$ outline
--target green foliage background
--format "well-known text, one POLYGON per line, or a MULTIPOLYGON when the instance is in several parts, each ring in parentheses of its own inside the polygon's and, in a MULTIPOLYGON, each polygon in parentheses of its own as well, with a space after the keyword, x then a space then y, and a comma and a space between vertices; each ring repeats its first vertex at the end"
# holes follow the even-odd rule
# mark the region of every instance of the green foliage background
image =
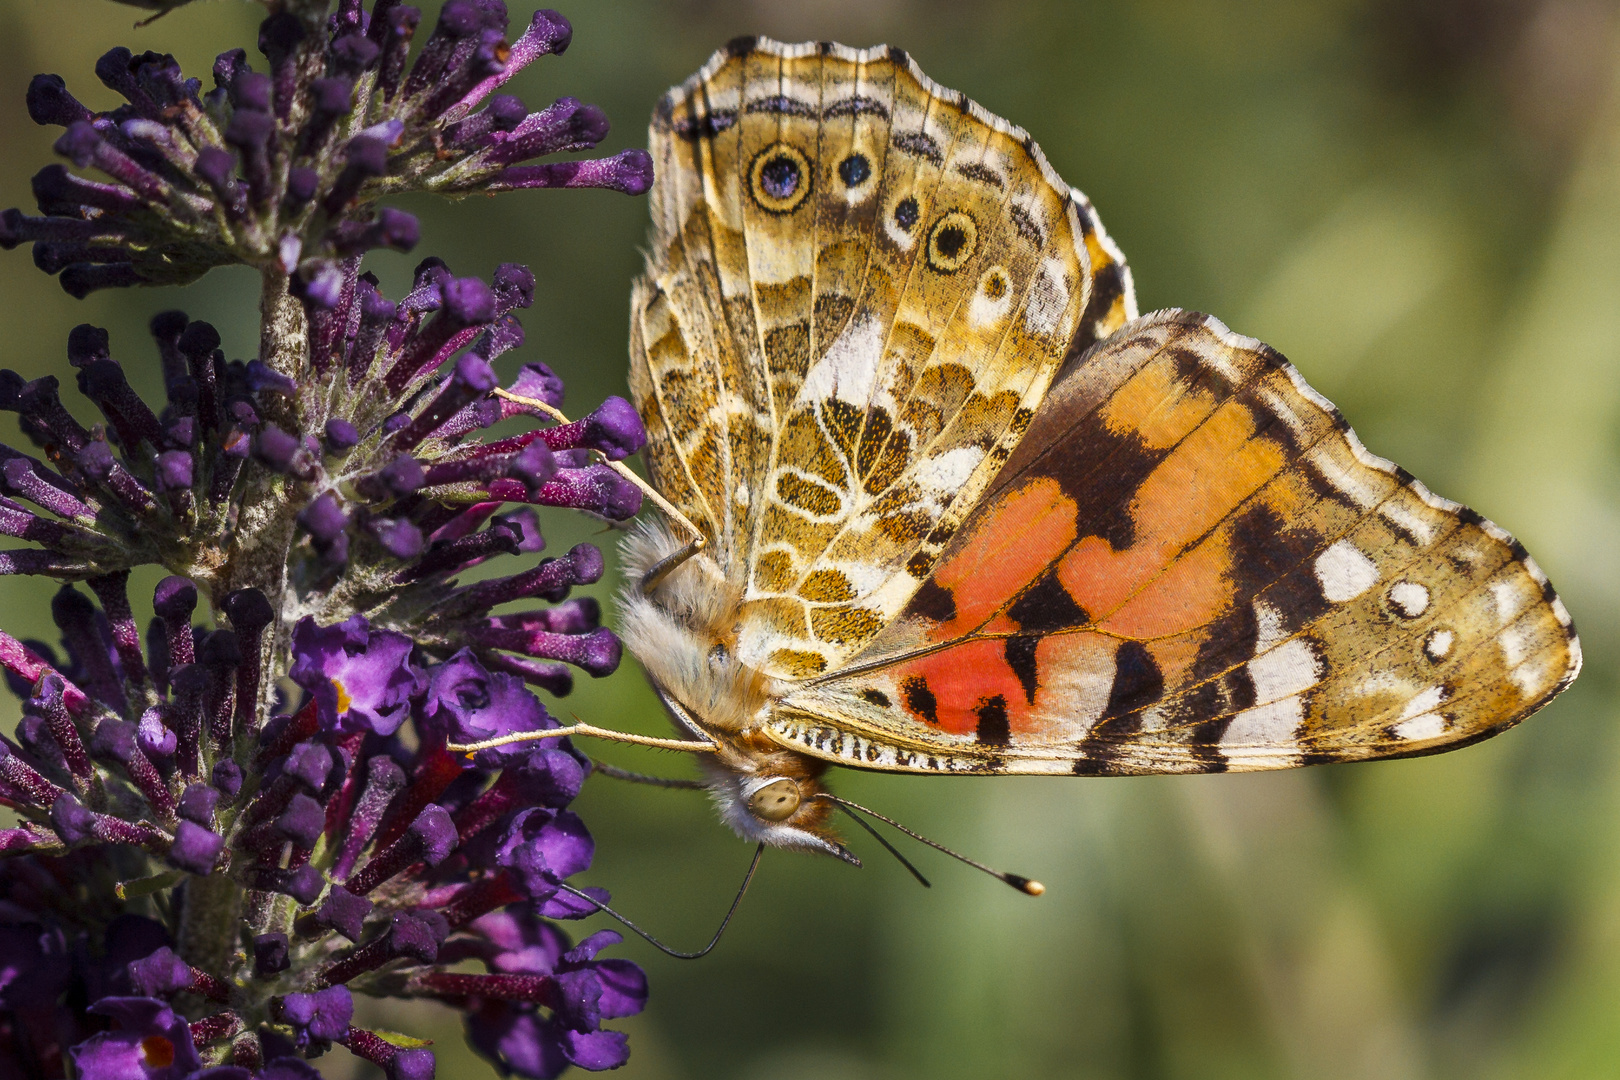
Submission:
MULTIPOLYGON (((1061 781, 837 777, 837 788, 967 852, 1046 881, 1049 894, 1035 901, 925 852, 917 857, 936 884, 925 892, 861 836, 864 871, 805 856, 771 854, 731 933, 712 958, 688 965, 629 942, 653 979, 650 1010, 632 1022, 631 1078, 905 1078, 1600 1077, 1620 1071, 1620 750, 1615 736, 1620 504, 1620 19, 1606 0, 1150 0, 1119 6, 1007 0, 591 0, 566 11, 577 29, 570 52, 526 71, 517 88, 534 106, 565 93, 602 104, 619 125, 607 149, 643 144, 642 124, 657 97, 736 33, 903 45, 932 76, 1030 129, 1063 175, 1086 190, 1133 264, 1144 312, 1167 304, 1207 310, 1280 348, 1345 411, 1370 446, 1518 533, 1559 586, 1584 635, 1587 670, 1575 688, 1521 729, 1453 756, 1263 776, 1061 781)), ((530 262, 541 282, 521 358, 542 358, 566 375, 577 410, 623 387, 629 285, 645 226, 645 202, 595 191, 414 204, 425 229, 416 254, 375 259, 394 292, 419 256, 440 253, 457 272, 485 274, 501 260, 530 262)), ((239 0, 206 0, 133 30, 136 11, 95 0, 0 0, 0 205, 31 207, 27 178, 49 160, 54 131, 30 124, 21 97, 33 72, 56 71, 94 108, 115 104, 91 73, 94 59, 113 44, 171 52, 203 78, 216 51, 253 43, 261 6, 239 0)), ((707 939, 749 858, 696 795, 598 780, 580 800, 601 847, 590 881, 611 888, 622 909, 681 946, 707 939)), ((159 393, 145 319, 174 305, 217 322, 233 357, 253 348, 255 283, 246 272, 218 271, 193 288, 66 297, 20 250, 0 256, 0 365, 70 381, 64 337, 81 320, 111 327, 115 353, 159 393)), ((633 664, 558 705, 596 723, 657 731, 662 721, 633 664)), ((372 1021, 439 1039, 441 1078, 490 1076, 443 1012, 383 1002, 372 1021)), ((47 582, 0 581, 0 622, 19 636, 51 637, 47 582)), ((606 747, 608 760, 683 775, 688 762, 606 747)), ((560 515, 547 534, 564 548, 593 531, 560 515)), ((323 1064, 335 1076, 372 1071, 338 1051, 323 1064)), ((536 5, 515 0, 515 24, 536 5)))

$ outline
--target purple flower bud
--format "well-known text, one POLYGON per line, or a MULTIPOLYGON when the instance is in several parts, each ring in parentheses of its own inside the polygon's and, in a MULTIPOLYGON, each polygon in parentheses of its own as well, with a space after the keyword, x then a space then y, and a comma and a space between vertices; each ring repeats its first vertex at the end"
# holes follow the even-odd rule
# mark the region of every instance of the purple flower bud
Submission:
POLYGON ((384 489, 394 496, 408 495, 423 485, 423 473, 420 463, 414 458, 408 455, 400 455, 377 475, 384 489))
POLYGON ((315 741, 305 741, 296 745, 288 755, 283 767, 283 773, 299 780, 312 792, 319 794, 325 786, 335 763, 331 750, 323 744, 315 741))
POLYGON ((221 796, 221 791, 210 785, 197 782, 187 786, 178 803, 178 814, 183 818, 205 828, 212 828, 214 823, 214 813, 221 796))
POLYGON ((442 915, 427 909, 420 909, 413 912, 394 912, 386 943, 387 952, 392 958, 408 957, 424 963, 432 963, 437 957, 439 947, 448 932, 448 927, 442 915))
POLYGON ((301 439, 284 431, 275 424, 266 424, 255 438, 254 447, 255 456, 268 467, 277 472, 289 472, 302 446, 301 439))
POLYGON ((93 757, 102 760, 122 762, 129 762, 138 751, 136 725, 119 720, 108 718, 99 723, 91 739, 90 752, 93 757))
POLYGON ((215 763, 210 775, 210 783, 219 790, 227 801, 234 801, 241 788, 243 781, 243 774, 239 765, 227 758, 215 763))
POLYGON ((175 732, 164 724, 161 711, 155 707, 144 712, 137 726, 137 739, 140 749, 149 757, 167 757, 173 755, 177 745, 175 732))
POLYGON ((484 282, 474 276, 454 279, 444 290, 445 312, 465 324, 492 321, 496 315, 496 303, 494 291, 484 282))
POLYGON ((226 144, 251 152, 262 152, 275 130, 275 118, 268 112, 239 108, 233 114, 223 134, 226 144))
POLYGON ((305 794, 298 793, 289 800, 286 808, 276 818, 274 824, 276 833, 305 848, 313 848, 325 828, 325 810, 316 800, 305 794))
POLYGON ((408 520, 379 518, 370 522, 368 528, 386 550, 396 558, 403 560, 414 559, 422 553, 425 547, 425 541, 420 529, 408 520))
POLYGON ((387 1067, 388 1080, 435 1080, 436 1070, 436 1060, 432 1051, 419 1048, 401 1048, 396 1050, 387 1067))
POLYGON ((235 178, 236 170, 236 162, 235 155, 228 151, 217 147, 206 147, 199 151, 193 167, 193 172, 200 178, 216 189, 226 190, 235 178))
POLYGON ((325 888, 326 883, 321 871, 308 863, 296 870, 277 872, 279 879, 273 887, 274 891, 280 892, 292 897, 302 906, 312 905, 318 899, 325 888))
POLYGON ((188 624, 198 600, 197 590, 193 582, 183 577, 171 576, 162 580, 156 588, 154 596, 154 609, 157 615, 169 622, 183 622, 188 624))
POLYGON ((273 83, 270 77, 247 69, 244 63, 237 71, 230 84, 232 103, 239 109, 251 110, 268 113, 272 106, 273 83))
POLYGON ((64 81, 58 75, 40 74, 31 79, 26 96, 27 109, 31 119, 40 126, 51 125, 66 127, 80 121, 90 121, 93 117, 92 112, 67 91, 64 81))
POLYGON ((288 935, 282 933, 267 933, 254 936, 253 942, 254 964, 254 976, 262 979, 272 977, 289 968, 290 964, 288 935))
POLYGON ((327 422, 324 428, 324 444, 328 453, 337 454, 353 448, 360 440, 358 432, 351 422, 340 419, 332 419, 327 422))
POLYGON ((86 808, 71 794, 63 793, 50 805, 49 816, 52 827, 64 844, 71 846, 92 839, 97 816, 86 808))
POLYGON ((315 917, 317 924, 330 928, 352 941, 358 941, 362 933, 364 920, 369 916, 374 906, 369 900, 355 895, 341 885, 333 885, 315 917))
POLYGON ((252 360, 246 366, 247 385, 250 391, 256 394, 265 391, 269 391, 289 396, 295 395, 298 388, 297 382, 289 376, 281 374, 259 360, 252 360))
POLYGON ((311 502, 297 517, 298 523, 319 541, 329 543, 343 533, 349 522, 333 492, 326 492, 311 502))
POLYGON ((627 150, 608 158, 561 162, 536 165, 513 165, 500 170, 492 180, 479 185, 479 189, 492 192, 546 188, 604 188, 632 195, 644 194, 653 182, 653 162, 646 150, 627 150))
POLYGON ((160 491, 181 491, 189 489, 193 482, 194 459, 188 451, 164 451, 158 456, 154 472, 154 476, 160 491))
POLYGON ((196 980, 191 967, 170 948, 165 946, 147 956, 129 963, 127 970, 131 985, 138 994, 152 998, 168 998, 181 991, 189 989, 195 984, 196 980))
POLYGON ((318 190, 320 180, 320 176, 317 170, 302 166, 290 168, 288 175, 286 197, 289 208, 295 210, 304 206, 312 199, 318 190))
POLYGON ((380 46, 363 34, 351 33, 338 38, 331 44, 328 54, 334 67, 355 77, 376 63, 381 51, 380 46))
POLYGON ((206 875, 211 872, 224 845, 224 837, 191 821, 181 820, 175 830, 174 842, 167 856, 168 862, 177 868, 196 875, 206 875))
MULTIPOLYGON (((519 371, 517 378, 508 389, 510 393, 542 401, 554 408, 560 407, 564 397, 564 383, 544 363, 535 362, 524 365, 519 371)), ((517 403, 506 402, 514 410, 550 419, 550 415, 517 403)))
POLYGON ((302 1051, 310 1046, 343 1039, 347 1034, 353 1015, 353 1003, 350 991, 345 986, 334 986, 311 993, 293 993, 283 998, 280 1007, 280 1019, 295 1029, 295 1046, 302 1051))

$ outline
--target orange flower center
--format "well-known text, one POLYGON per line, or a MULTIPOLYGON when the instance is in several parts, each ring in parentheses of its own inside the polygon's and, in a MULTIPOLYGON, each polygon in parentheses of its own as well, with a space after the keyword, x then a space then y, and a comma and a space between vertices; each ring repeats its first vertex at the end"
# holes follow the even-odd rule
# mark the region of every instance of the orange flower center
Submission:
POLYGON ((155 1035, 144 1038, 141 1042, 141 1047, 146 1065, 155 1068, 164 1068, 172 1065, 175 1057, 173 1042, 162 1036, 155 1035))
POLYGON ((337 692, 337 712, 340 716, 348 711, 352 703, 352 699, 341 681, 335 679, 330 679, 337 692))

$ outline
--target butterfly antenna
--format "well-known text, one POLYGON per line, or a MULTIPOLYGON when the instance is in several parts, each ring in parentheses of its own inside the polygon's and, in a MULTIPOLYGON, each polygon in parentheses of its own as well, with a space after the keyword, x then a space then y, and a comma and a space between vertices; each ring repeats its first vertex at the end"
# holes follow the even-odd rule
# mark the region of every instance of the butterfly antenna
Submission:
POLYGON ((700 951, 688 952, 672 949, 603 902, 598 900, 586 893, 565 883, 559 883, 560 889, 588 902, 630 930, 666 955, 683 960, 697 959, 705 956, 715 948, 740 905, 761 861, 765 846, 762 842, 757 847, 750 865, 730 907, 710 941, 700 951))
POLYGON ((869 823, 847 806, 842 804, 842 800, 834 799, 848 817, 866 831, 903 865, 924 888, 931 888, 931 884, 927 878, 896 848, 869 823))
POLYGON ((592 764, 593 772, 607 777, 640 784, 665 788, 696 790, 706 790, 706 784, 695 779, 658 777, 623 769, 602 761, 593 759, 592 764))
MULTIPOLYGON (((1046 890, 1042 883, 1026 877, 997 870, 961 854, 910 829, 896 821, 859 804, 827 793, 817 793, 813 798, 825 799, 842 807, 858 821, 853 812, 857 811, 885 823, 916 840, 989 875, 1030 896, 1041 896, 1046 890)), ((864 822, 860 822, 876 837, 877 832, 864 822)), ((884 846, 900 857, 893 847, 885 841, 884 846)), ((912 873, 922 880, 922 876, 913 868, 912 873)), ((911 865, 901 858, 909 869, 911 865)))

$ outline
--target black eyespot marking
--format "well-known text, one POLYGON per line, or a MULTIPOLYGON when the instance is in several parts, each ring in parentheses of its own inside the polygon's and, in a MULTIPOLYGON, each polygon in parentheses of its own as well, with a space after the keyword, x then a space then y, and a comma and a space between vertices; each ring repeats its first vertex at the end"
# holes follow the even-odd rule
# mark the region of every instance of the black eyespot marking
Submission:
POLYGON ((972 216, 959 210, 953 210, 942 216, 930 232, 927 249, 927 260, 930 267, 940 273, 948 274, 956 272, 971 259, 977 248, 977 228, 972 216))
POLYGON ((919 208, 915 198, 907 197, 898 204, 895 210, 895 221, 902 231, 909 232, 917 222, 919 215, 919 208))
POLYGON ((770 160, 761 170, 761 187, 773 199, 786 199, 791 197, 797 189, 800 178, 798 167, 790 158, 780 157, 770 160))
POLYGON ((880 690, 868 688, 860 691, 858 696, 865 701, 873 705, 883 708, 891 707, 891 702, 888 696, 880 690))
POLYGON ((754 159, 750 172, 750 191, 757 204, 766 211, 777 214, 785 214, 794 210, 803 202, 811 187, 811 170, 802 153, 785 143, 777 143, 760 152, 754 159))
POLYGON ((856 153, 845 158, 838 166, 838 171, 840 178, 847 187, 856 187, 865 182, 871 175, 870 163, 864 154, 856 153))

